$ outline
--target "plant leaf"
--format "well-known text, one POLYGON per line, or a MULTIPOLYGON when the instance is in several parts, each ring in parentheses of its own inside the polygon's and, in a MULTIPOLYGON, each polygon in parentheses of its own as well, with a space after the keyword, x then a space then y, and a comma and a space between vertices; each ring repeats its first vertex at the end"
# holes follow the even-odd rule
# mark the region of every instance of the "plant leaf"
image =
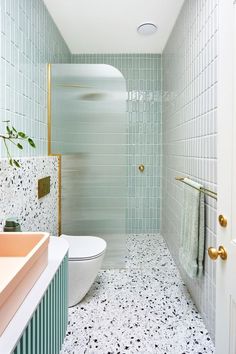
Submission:
POLYGON ((27 135, 23 132, 19 131, 21 132, 18 132, 18 134, 21 138, 26 139, 27 137, 27 135))
POLYGON ((36 145, 32 139, 22 131, 18 132, 18 130, 13 126, 11 124, 9 120, 3 122, 7 123, 6 125, 6 130, 8 135, 4 136, 5 135, 1 135, 0 138, 2 138, 6 149, 9 163, 13 168, 14 166, 18 168, 20 167, 20 163, 17 160, 13 159, 8 148, 7 142, 9 142, 9 141, 15 145, 18 149, 23 150, 24 146, 18 142, 19 139, 26 140, 27 140, 29 144, 32 148, 36 148, 36 145))
POLYGON ((20 164, 15 160, 13 160, 14 165, 18 168, 20 168, 20 164))
POLYGON ((10 126, 6 126, 7 131, 10 136, 12 134, 12 130, 8 127, 10 126))
POLYGON ((19 143, 17 143, 17 147, 22 150, 23 150, 23 146, 19 143))
POLYGON ((30 145, 34 148, 36 147, 35 143, 34 142, 31 138, 28 138, 28 141, 30 145))

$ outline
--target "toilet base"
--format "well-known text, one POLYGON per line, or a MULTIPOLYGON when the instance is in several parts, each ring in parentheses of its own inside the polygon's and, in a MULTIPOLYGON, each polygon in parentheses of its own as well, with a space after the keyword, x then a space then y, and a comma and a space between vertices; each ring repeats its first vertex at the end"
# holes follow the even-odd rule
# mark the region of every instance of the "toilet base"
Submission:
POLYGON ((89 290, 93 283, 101 267, 105 252, 103 254, 99 255, 99 257, 88 260, 83 261, 83 260, 69 260, 69 290, 68 307, 72 307, 78 304, 82 300, 89 290))

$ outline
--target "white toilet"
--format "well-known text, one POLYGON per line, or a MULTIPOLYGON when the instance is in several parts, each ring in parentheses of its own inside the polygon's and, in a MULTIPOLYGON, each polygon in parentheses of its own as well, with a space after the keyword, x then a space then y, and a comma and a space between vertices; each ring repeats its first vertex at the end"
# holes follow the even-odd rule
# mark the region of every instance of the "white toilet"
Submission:
POLYGON ((69 244, 69 307, 73 306, 79 303, 89 290, 95 279, 101 266, 105 254, 106 246, 106 241, 101 238, 93 236, 74 236, 62 235, 66 240, 69 244))

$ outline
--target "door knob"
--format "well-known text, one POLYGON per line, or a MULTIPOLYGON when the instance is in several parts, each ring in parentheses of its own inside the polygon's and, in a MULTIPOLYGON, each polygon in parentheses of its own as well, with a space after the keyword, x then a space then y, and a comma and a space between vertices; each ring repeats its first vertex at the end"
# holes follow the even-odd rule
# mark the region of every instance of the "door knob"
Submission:
POLYGON ((216 248, 210 247, 208 249, 208 253, 209 257, 213 260, 215 260, 220 256, 222 260, 226 260, 227 258, 227 253, 224 247, 223 246, 219 246, 218 251, 216 248))

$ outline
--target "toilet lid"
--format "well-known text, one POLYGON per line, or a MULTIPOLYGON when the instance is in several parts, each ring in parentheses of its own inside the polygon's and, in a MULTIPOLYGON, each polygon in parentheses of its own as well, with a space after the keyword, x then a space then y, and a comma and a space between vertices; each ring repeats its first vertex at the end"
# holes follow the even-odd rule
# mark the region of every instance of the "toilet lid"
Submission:
POLYGON ((106 247, 106 241, 101 238, 93 236, 79 236, 61 235, 69 244, 69 259, 83 259, 94 258, 94 257, 99 255, 105 251, 106 247))

